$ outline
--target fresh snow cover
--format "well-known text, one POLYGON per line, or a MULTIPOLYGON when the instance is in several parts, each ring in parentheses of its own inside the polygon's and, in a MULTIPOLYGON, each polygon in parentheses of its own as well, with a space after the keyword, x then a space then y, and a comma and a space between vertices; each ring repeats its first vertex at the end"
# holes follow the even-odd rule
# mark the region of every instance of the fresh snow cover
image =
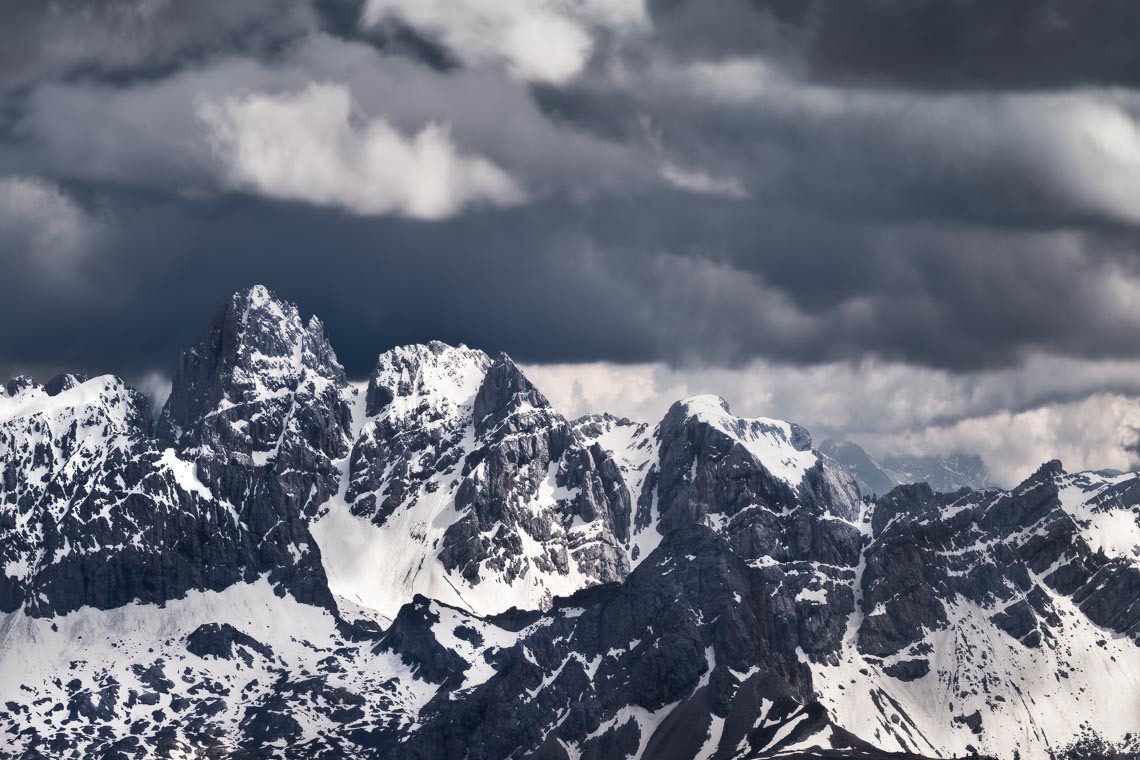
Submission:
POLYGON ((1102 551, 1108 556, 1136 560, 1140 557, 1140 508, 1119 506, 1107 492, 1114 486, 1135 481, 1137 476, 1132 473, 1109 476, 1089 472, 1064 477, 1060 484, 1059 493, 1062 509, 1072 516, 1080 527, 1082 536, 1094 551, 1102 551))
POLYGON ((483 352, 461 344, 454 347, 439 343, 424 345, 400 346, 382 354, 378 361, 378 372, 395 377, 408 391, 392 398, 384 412, 391 417, 407 420, 420 416, 425 410, 442 414, 458 412, 462 407, 469 407, 490 364, 490 358, 483 352), (416 367, 417 373, 413 377, 406 368, 410 365, 416 367))
MULTIPOLYGON (((36 537, 41 536, 43 513, 49 514, 56 523, 69 508, 71 494, 87 482, 91 473, 101 473, 114 453, 126 450, 137 431, 131 421, 138 410, 134 405, 138 400, 120 379, 108 375, 94 378, 51 396, 39 385, 29 386, 12 395, 0 394, 0 463, 19 469, 22 475, 9 483, 0 478, 0 509, 11 512, 19 527, 36 537), (55 498, 42 498, 51 488, 58 494, 55 498), (60 446, 60 441, 67 441, 66 452, 60 446)), ((42 551, 38 537, 30 540, 36 551, 42 551)), ((36 562, 27 556, 25 560, 33 567, 36 562)))
MULTIPOLYGON (((106 611, 88 608, 53 618, 33 618, 20 611, 0 616, 0 702, 15 701, 32 707, 21 723, 47 736, 66 727, 68 711, 56 707, 69 704, 68 682, 102 700, 102 683, 112 676, 120 685, 115 718, 107 724, 119 736, 130 736, 132 726, 151 720, 156 711, 170 712, 175 701, 196 694, 195 684, 212 683, 224 686, 230 695, 219 700, 233 741, 247 706, 268 693, 282 670, 299 674, 322 671, 321 664, 334 651, 352 648, 351 667, 329 674, 330 683, 351 689, 369 702, 368 710, 408 727, 438 688, 415 678, 396 655, 371 653, 371 646, 350 643, 338 630, 336 621, 328 611, 276 595, 265 579, 249 584, 239 583, 221 592, 193 592, 164 606, 132 605, 106 611), (255 651, 248 665, 242 658, 199 657, 186 651, 186 638, 201 625, 225 622, 273 650, 271 659, 255 651), (172 685, 167 693, 157 692, 142 680, 137 666, 148 667, 157 662, 172 685), (128 687, 140 693, 156 693, 157 702, 126 707, 128 687)), ((303 740, 313 739, 333 726, 315 705, 309 708, 295 706, 292 713, 304 730, 303 740)), ((0 745, 16 751, 27 738, 0 732, 0 745)), ((72 737, 83 741, 82 725, 76 725, 72 737)), ((235 751, 236 743, 222 744, 222 750, 235 751)))
MULTIPOLYGON (((1140 648, 1129 637, 1095 625, 1070 598, 1055 591, 1042 579, 1051 572, 1030 573, 1035 586, 1043 591, 1060 618, 1040 647, 1027 647, 994 624, 991 616, 1019 601, 1018 597, 988 609, 956 596, 943 600, 950 622, 945 629, 928 632, 930 673, 911 682, 890 677, 883 668, 914 657, 903 651, 882 660, 863 656, 857 649, 857 635, 863 623, 862 587, 866 548, 853 578, 855 603, 837 662, 809 662, 819 698, 837 724, 885 750, 917 752, 937 757, 966 756, 974 749, 1002 758, 1048 757, 1058 742, 1070 741, 1088 729, 1107 741, 1120 742, 1135 734, 1140 707, 1140 648), (953 720, 976 712, 983 716, 985 731, 981 738, 953 720)), ((1136 537, 1133 512, 1093 505, 1109 488, 1137 480, 1135 474, 1106 476, 1095 473, 1062 474, 1058 481, 1062 509, 1075 517, 1087 542, 1111 555, 1138 561, 1130 550, 1136 537)), ((957 515, 962 507, 952 504, 942 519, 957 515)))
POLYGON ((194 463, 177 457, 175 449, 168 448, 163 451, 162 455, 158 461, 172 472, 177 483, 181 488, 189 493, 195 493, 206 499, 214 498, 208 487, 198 479, 194 463))
POLYGON ((816 464, 819 458, 812 449, 798 450, 792 443, 793 431, 790 423, 780 420, 762 417, 750 418, 740 418, 731 414, 724 400, 714 395, 698 395, 681 401, 690 415, 735 438, 772 475, 784 481, 794 489, 800 484, 806 472, 816 464))
POLYGON ((784 740, 791 735, 798 725, 808 717, 807 713, 801 708, 791 719, 781 725, 772 736, 767 743, 766 747, 774 748, 779 747, 784 740))
MULTIPOLYGON (((325 514, 312 524, 311 531, 319 546, 331 590, 336 594, 377 612, 389 621, 417 593, 456 606, 473 609, 457 587, 463 580, 451 578, 434 558, 445 531, 459 516, 454 509, 453 487, 458 476, 443 476, 431 479, 438 487, 435 493, 428 494, 412 509, 398 510, 380 527, 367 518, 354 515, 344 499, 344 489, 329 501, 325 514)), ((347 467, 347 457, 342 464, 347 467)))
POLYGON ((108 397, 125 392, 126 386, 122 381, 112 375, 102 375, 62 391, 54 396, 50 396, 41 386, 33 385, 18 391, 11 397, 0 389, 0 424, 41 414, 48 416, 63 414, 75 414, 69 410, 89 408, 104 405, 108 397))
POLYGON ((725 718, 714 714, 712 715, 709 729, 705 744, 700 749, 693 760, 712 760, 720 744, 722 738, 725 725, 725 718))
POLYGON ((922 752, 939 756, 965 756, 968 744, 999 757, 1047 757, 1051 739, 1056 741, 1058 727, 1092 726, 1106 738, 1117 742, 1136 729, 1136 716, 1140 714, 1140 646, 1096 627, 1074 608, 1070 599, 1054 594, 1052 601, 1063 610, 1058 648, 1027 649, 988 620, 992 612, 961 601, 948 605, 952 625, 948 630, 931 633, 927 640, 934 648, 929 675, 909 683, 886 676, 881 665, 864 658, 852 645, 844 648, 837 666, 812 663, 813 678, 823 704, 827 706, 838 724, 886 750, 922 752), (977 709, 984 715, 986 730, 983 740, 953 724, 953 716, 972 714, 977 709), (888 695, 885 712, 867 709, 875 703, 873 695, 888 695), (1058 679, 1057 670, 1065 670, 1068 678, 1058 679), (1091 645, 1103 639, 1103 646, 1091 645), (895 722, 894 715, 906 716, 895 722))
POLYGON ((440 617, 432 627, 432 632, 439 644, 455 652, 469 664, 461 689, 466 690, 484 683, 496 673, 495 669, 486 659, 485 654, 510 648, 526 633, 527 629, 517 632, 510 632, 479 619, 457 612, 454 608, 434 602, 431 610, 440 617), (461 627, 476 631, 480 645, 473 644, 470 639, 457 636, 457 630, 461 627))
POLYGON ((814 589, 804 588, 795 597, 796 602, 807 601, 819 604, 826 604, 828 600, 826 590, 822 588, 814 589))
POLYGON ((636 705, 629 705, 619 708, 615 716, 601 725, 586 737, 583 744, 591 739, 604 734, 612 729, 626 724, 631 720, 635 721, 639 732, 639 745, 632 757, 639 758, 643 757, 647 745, 658 728, 681 702, 666 705, 655 711, 651 711, 636 705))
MULTIPOLYGON (((484 560, 476 584, 445 568, 438 558, 447 530, 465 515, 456 509, 456 494, 463 478, 476 482, 487 477, 482 463, 467 472, 463 459, 485 442, 477 439, 471 408, 493 360, 479 350, 436 343, 397 348, 380 355, 372 381, 396 392, 371 418, 365 415, 366 386, 352 389, 354 448, 373 445, 376 436, 422 436, 431 440, 426 449, 407 452, 411 474, 386 463, 375 498, 381 502, 388 492, 390 478, 401 477, 407 489, 398 506, 379 521, 352 508, 363 495, 350 493, 353 454, 338 463, 342 473, 339 493, 323 505, 320 518, 310 527, 319 545, 332 593, 390 619, 417 593, 478 614, 493 614, 515 606, 525 609, 547 608, 554 597, 567 596, 598 581, 580 568, 577 553, 603 538, 604 525, 600 519, 587 522, 576 516, 564 525, 555 511, 578 496, 578 490, 557 484, 557 462, 551 461, 540 475, 529 462, 519 466, 519 477, 536 480, 537 489, 522 506, 537 516, 554 512, 553 537, 566 543, 569 562, 565 571, 545 569, 552 546, 533 537, 524 523, 514 529, 526 566, 514 579, 484 560), (456 453, 455 464, 438 468, 435 461, 444 453, 456 453)), ((511 409, 513 420, 534 415, 554 415, 551 420, 561 420, 552 410, 535 408, 523 401, 511 409)), ((635 529, 647 553, 661 539, 653 526, 635 529)), ((619 467, 637 468, 636 477, 644 478, 649 452, 648 446, 637 463, 619 460, 619 467)), ((492 525, 479 539, 494 542, 499 525, 492 525)))
POLYGON ((610 453, 618 465, 631 499, 631 506, 629 534, 632 538, 630 545, 630 559, 631 569, 641 563, 658 545, 663 537, 657 528, 658 509, 656 488, 650 496, 650 518, 647 525, 637 524, 638 502, 643 496, 646 478, 659 460, 661 446, 648 425, 614 418, 607 415, 595 415, 578 420, 578 429, 583 430, 586 423, 597 423, 601 428, 601 434, 594 438, 588 438, 610 453))
MULTIPOLYGON (((492 614, 516 606, 529 609, 545 608, 554 596, 567 596, 591 583, 571 560, 569 574, 543 573, 535 567, 511 583, 494 573, 486 573, 475 586, 459 575, 447 572, 437 558, 446 530, 463 516, 455 508, 455 493, 462 475, 461 465, 444 472, 435 471, 422 486, 414 502, 391 513, 380 526, 368 517, 354 515, 347 500, 349 457, 339 463, 342 469, 341 491, 327 503, 323 514, 310 528, 320 548, 332 592, 391 619, 417 593, 478 614, 492 614)), ((386 373, 402 390, 373 418, 364 417, 364 387, 355 387, 353 406, 355 439, 369 435, 368 426, 381 418, 401 430, 430 425, 463 431, 455 446, 464 453, 474 450, 476 443, 471 408, 491 360, 483 352, 467 348, 438 345, 400 347, 379 357, 378 371, 386 373), (414 377, 408 373, 408 365, 418 368, 414 377)), ((554 485, 552 471, 540 486, 539 499, 533 509, 552 508, 556 500, 571 495, 554 485)), ((544 550, 522 529, 518 534, 528 556, 540 556, 544 550)))
MULTIPOLYGON (((342 472, 340 492, 327 503, 323 515, 311 526, 333 593, 374 610, 389 621, 417 592, 443 603, 486 614, 508 608, 515 602, 539 602, 516 589, 496 588, 469 589, 465 581, 446 572, 436 558, 445 532, 461 516, 454 508, 455 489, 461 476, 458 467, 451 474, 434 472, 413 507, 396 510, 380 526, 367 517, 354 515, 346 499, 351 455, 338 463, 342 472)), ((405 428, 417 425, 446 425, 459 418, 468 418, 458 447, 468 452, 474 448, 474 426, 470 419, 470 408, 490 361, 486 354, 461 346, 435 353, 422 346, 404 346, 381 355, 378 366, 409 392, 392 400, 379 414, 405 428), (415 377, 409 375, 406 367, 410 362, 420 370, 415 377)), ((371 419, 365 417, 366 383, 353 387, 353 438, 359 441, 371 419)))
POLYGON ((10 578, 22 579, 26 578, 31 569, 28 559, 26 557, 22 557, 5 564, 3 571, 6 576, 10 578))
MULTIPOLYGON (((348 499, 350 456, 339 462, 342 474, 340 492, 326 503, 311 529, 320 549, 332 593, 390 620, 417 593, 478 614, 494 614, 513 606, 532 609, 547 607, 553 597, 569 595, 597 581, 580 571, 572 553, 568 573, 545 572, 532 565, 529 571, 509 582, 494 572, 484 572, 476 585, 444 569, 437 557, 447 529, 463 516, 454 506, 462 468, 429 472, 426 481, 412 485, 419 491, 378 524, 369 515, 355 514, 348 499)), ((387 386, 401 389, 372 419, 365 416, 366 384, 357 384, 351 391, 354 439, 359 442, 371 435, 372 426, 381 423, 398 430, 439 427, 462 432, 454 446, 466 454, 477 447, 470 410, 491 360, 483 352, 467 348, 432 344, 399 347, 379 356, 377 372, 387 386)), ((648 425, 598 415, 574 423, 579 432, 590 422, 595 435, 585 437, 613 455, 631 498, 629 564, 635 568, 662 541, 657 526, 657 492, 649 493, 650 522, 637 524, 638 504, 648 472, 658 464, 659 444, 648 425)), ((738 439, 762 466, 794 487, 818 460, 814 452, 795 449, 791 424, 767 418, 741 419, 731 416, 716 396, 698 396, 684 402, 690 413, 738 439)), ((540 512, 575 494, 555 484, 553 462, 528 508, 540 512)), ((602 524, 575 519, 568 529, 578 545, 591 539, 602 524)), ((542 556, 546 549, 522 528, 516 532, 526 556, 542 556)))

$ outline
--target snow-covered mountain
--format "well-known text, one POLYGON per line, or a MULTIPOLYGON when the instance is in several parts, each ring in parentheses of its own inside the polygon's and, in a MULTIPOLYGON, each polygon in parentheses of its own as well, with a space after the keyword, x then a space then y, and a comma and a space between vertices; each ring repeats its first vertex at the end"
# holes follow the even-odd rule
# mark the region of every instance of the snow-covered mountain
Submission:
POLYGON ((926 483, 936 492, 952 493, 965 488, 976 490, 992 486, 989 470, 979 455, 959 453, 944 456, 892 454, 875 461, 859 444, 843 439, 827 439, 820 445, 819 450, 835 464, 851 473, 864 495, 883 495, 899 485, 926 483))
POLYGON ((735 417, 723 400, 705 395, 676 402, 656 425, 601 415, 567 421, 508 357, 439 343, 395 348, 380 354, 367 383, 349 383, 319 323, 259 286, 234 295, 210 322, 204 340, 180 357, 167 406, 153 423, 144 397, 114 377, 61 376, 42 386, 21 377, 0 390, 0 742, 15 757, 774 758, 1088 757, 1140 751, 1140 480, 1134 474, 1070 473, 1050 462, 1012 491, 985 489, 943 494, 925 485, 903 485, 868 503, 837 458, 818 453, 804 428, 776 419, 735 417))

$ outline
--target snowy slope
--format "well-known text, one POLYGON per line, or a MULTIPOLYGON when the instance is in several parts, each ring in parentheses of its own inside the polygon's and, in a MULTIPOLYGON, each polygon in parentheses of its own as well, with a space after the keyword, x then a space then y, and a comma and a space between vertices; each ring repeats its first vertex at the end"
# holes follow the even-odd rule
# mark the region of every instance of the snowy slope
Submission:
POLYGON ((445 532, 459 518, 454 499, 461 478, 456 466, 475 445, 470 408, 491 360, 481 352, 438 345, 399 347, 381 355, 369 385, 357 388, 353 412, 354 443, 351 455, 339 461, 343 474, 339 493, 324 506, 311 531, 319 544, 332 591, 391 620, 416 593, 465 607, 455 580, 450 578, 436 558, 445 532), (388 439, 401 443, 412 435, 420 438, 389 459, 378 452, 388 439), (393 391, 387 404, 368 399, 382 397, 384 388, 393 391), (386 515, 382 521, 375 520, 378 511, 386 515))
POLYGON ((794 488, 800 484, 808 470, 819 462, 819 455, 810 448, 811 442, 810 437, 804 429, 780 420, 765 418, 741 418, 732 416, 724 399, 711 395, 690 397, 680 402, 690 417, 731 435, 754 457, 756 462, 773 475, 794 488))
POLYGON ((1087 472, 1061 477, 1058 482, 1061 509, 1073 517, 1080 529, 1081 536, 1093 551, 1101 551, 1110 557, 1140 563, 1140 507, 1136 503, 1135 493, 1140 487, 1140 481, 1134 472, 1115 475, 1087 472))
POLYGON ((0 400, 0 464, 0 512, 6 529, 0 532, 0 609, 11 612, 22 606, 37 616, 67 612, 88 605, 106 609, 134 600, 161 602, 193 589, 222 588, 254 571, 255 564, 243 549, 247 529, 232 502, 214 496, 199 479, 194 465, 149 438, 150 419, 144 397, 109 375, 88 380, 64 375, 43 386, 26 381, 11 386, 0 400))
POLYGON ((1067 474, 1053 464, 1011 492, 987 491, 942 498, 916 487, 893 492, 894 501, 877 506, 874 535, 861 554, 856 587, 860 602, 851 614, 838 659, 811 664, 823 702, 840 725, 884 748, 950 756, 979 751, 999 757, 1045 757, 1088 735, 1126 747, 1134 743, 1140 706, 1140 657, 1135 622, 1119 604, 1120 593, 1133 600, 1140 587, 1140 563, 1129 547, 1136 530, 1135 475, 1107 477, 1091 473, 1067 474))
POLYGON ((659 444, 649 425, 607 415, 591 415, 575 421, 575 428, 587 442, 597 445, 613 457, 632 501, 628 531, 630 565, 634 567, 655 549, 662 537, 657 527, 657 489, 651 484, 647 488, 647 479, 654 470, 659 456, 659 444))
POLYGON ((628 517, 615 524, 609 498, 628 505, 629 498, 616 472, 605 471, 606 456, 597 461, 589 446, 528 382, 508 358, 492 359, 480 351, 436 343, 398 348, 381 355, 365 392, 354 408, 355 441, 350 456, 340 463, 346 475, 340 492, 324 506, 313 527, 334 592, 389 619, 417 593, 485 615, 514 607, 533 609, 549 605, 552 599, 596 583, 622 579, 628 568, 622 530, 627 529, 628 517))
POLYGON ((294 755, 315 756, 320 748, 337 747, 338 737, 356 731, 408 729, 438 687, 415 678, 396 654, 370 652, 372 642, 348 639, 328 611, 276 595, 265 580, 250 584, 240 583, 220 592, 194 592, 165 606, 130 605, 106 612, 87 608, 49 619, 33 618, 16 611, 0 617, 0 703, 8 706, 0 716, 0 743, 12 754, 40 751, 54 757, 97 757, 114 748, 126 752, 161 746, 172 757, 199 757, 204 748, 224 756, 245 748, 260 756, 288 747, 294 755))

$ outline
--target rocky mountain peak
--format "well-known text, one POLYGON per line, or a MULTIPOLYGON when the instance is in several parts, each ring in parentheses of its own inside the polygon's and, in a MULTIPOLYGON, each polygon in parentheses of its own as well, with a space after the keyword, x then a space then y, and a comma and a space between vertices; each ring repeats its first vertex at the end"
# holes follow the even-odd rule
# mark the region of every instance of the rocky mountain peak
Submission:
POLYGON ((398 409, 390 410, 404 414, 422 407, 440 412, 466 404, 470 404, 493 360, 485 353, 464 345, 452 346, 439 341, 433 341, 426 344, 415 344, 396 347, 380 354, 368 385, 366 407, 367 416, 372 417, 399 398, 398 409))
POLYGON ((138 600, 161 603, 192 588, 221 588, 242 578, 245 570, 234 535, 236 531, 234 507, 213 498, 193 476, 193 467, 160 450, 150 435, 149 408, 144 396, 109 374, 84 381, 74 375, 49 383, 55 394, 38 385, 25 386, 19 394, 0 400, 0 523, 6 528, 0 541, 0 565, 6 572, 0 583, 0 607, 9 610, 23 606, 29 615, 50 616, 89 606, 104 610, 138 600), (202 550, 216 560, 207 567, 198 563, 202 550), (210 534, 210 547, 203 548, 196 537, 210 534))
POLYGON ((505 353, 493 359, 481 351, 437 343, 399 347, 381 354, 369 383, 365 417, 352 449, 343 504, 334 503, 314 530, 334 568, 331 581, 340 594, 366 603, 391 618, 412 593, 419 593, 481 613, 497 612, 512 606, 535 608, 549 604, 555 597, 595 583, 621 580, 628 572, 627 546, 631 516, 631 496, 610 453, 582 438, 505 353), (367 544, 366 555, 384 556, 382 571, 391 573, 393 581, 387 589, 360 575, 359 565, 338 562, 349 521, 367 544))
POLYGON ((726 400, 714 395, 699 395, 675 402, 666 418, 683 419, 688 426, 704 426, 727 439, 729 445, 738 445, 774 476, 794 489, 803 479, 805 473, 819 461, 818 455, 812 450, 810 433, 800 425, 770 418, 743 418, 732 415, 726 400))
POLYGON ((928 482, 935 491, 951 493, 964 488, 979 489, 991 486, 989 469, 979 455, 960 452, 951 452, 946 454, 932 455, 915 455, 897 454, 884 456, 881 461, 882 468, 887 475, 899 483, 928 482))
POLYGON ((956 451, 945 455, 887 454, 876 461, 859 445, 851 441, 831 438, 823 442, 818 449, 833 463, 853 475, 865 496, 886 494, 899 484, 927 482, 935 492, 954 493, 964 488, 979 489, 991 486, 989 470, 980 456, 956 451))
POLYGON ((1028 480, 1033 481, 1042 481, 1051 480, 1066 473, 1061 461, 1057 459, 1053 459, 1043 463, 1033 474, 1028 480))
POLYGON ((45 393, 50 396, 54 396, 64 391, 72 389, 90 380, 89 376, 83 374, 61 373, 50 379, 44 386, 45 393))
POLYGON ((819 445, 819 452, 827 457, 834 465, 847 471, 855 478, 863 496, 876 496, 886 494, 898 485, 862 447, 852 441, 830 438, 819 445))
POLYGON ((667 533, 697 521, 709 520, 743 536, 742 528, 748 524, 767 523, 752 530, 753 540, 749 540, 748 554, 788 553, 775 536, 791 527, 785 524, 803 508, 810 514, 828 513, 849 521, 858 515, 858 490, 849 475, 828 465, 810 447, 810 435, 800 426, 769 418, 740 418, 732 415, 726 403, 718 397, 706 395, 675 402, 655 431, 660 451, 657 464, 646 482, 656 487, 660 532, 667 533))
POLYGON ((205 339, 180 356, 169 397, 158 424, 158 438, 181 447, 206 445, 237 450, 250 455, 270 448, 281 435, 279 427, 295 393, 299 391, 322 397, 330 388, 335 396, 347 383, 343 369, 335 356, 320 320, 314 317, 304 324, 296 306, 276 296, 264 286, 257 285, 232 295, 209 322, 205 339), (267 407, 275 410, 268 420, 257 412, 267 407))
POLYGON ((26 375, 22 375, 9 380, 0 390, 3 395, 10 397, 14 397, 27 389, 39 385, 32 377, 26 375))
POLYGON ((913 518, 937 509, 939 505, 938 496, 927 483, 904 484, 897 486, 879 498, 872 516, 872 528, 876 535, 896 516, 905 515, 913 518))
POLYGON ((500 432, 505 433, 528 427, 528 415, 547 413, 551 408, 548 401, 507 354, 501 353, 491 365, 474 400, 472 411, 476 435, 481 437, 490 432, 500 432))

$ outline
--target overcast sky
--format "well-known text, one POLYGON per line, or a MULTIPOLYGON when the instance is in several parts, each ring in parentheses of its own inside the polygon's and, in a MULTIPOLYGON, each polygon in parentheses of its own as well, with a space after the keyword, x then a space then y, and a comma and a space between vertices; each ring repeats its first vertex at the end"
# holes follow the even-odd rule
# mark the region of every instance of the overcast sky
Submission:
POLYGON ((1133 465, 1140 387, 1140 4, 1132 0, 844 0, 314 0, 196 0, 10 0, 0 11, 0 371, 47 374, 62 368, 122 374, 158 394, 179 352, 198 337, 209 314, 232 291, 259 281, 322 318, 350 375, 366 376, 378 352, 395 344, 438 339, 512 353, 569 414, 604 408, 652 420, 678 395, 721 392, 737 412, 791 418, 824 435, 847 435, 876 451, 979 452, 1008 483, 1055 455, 1074 468, 1133 465))

